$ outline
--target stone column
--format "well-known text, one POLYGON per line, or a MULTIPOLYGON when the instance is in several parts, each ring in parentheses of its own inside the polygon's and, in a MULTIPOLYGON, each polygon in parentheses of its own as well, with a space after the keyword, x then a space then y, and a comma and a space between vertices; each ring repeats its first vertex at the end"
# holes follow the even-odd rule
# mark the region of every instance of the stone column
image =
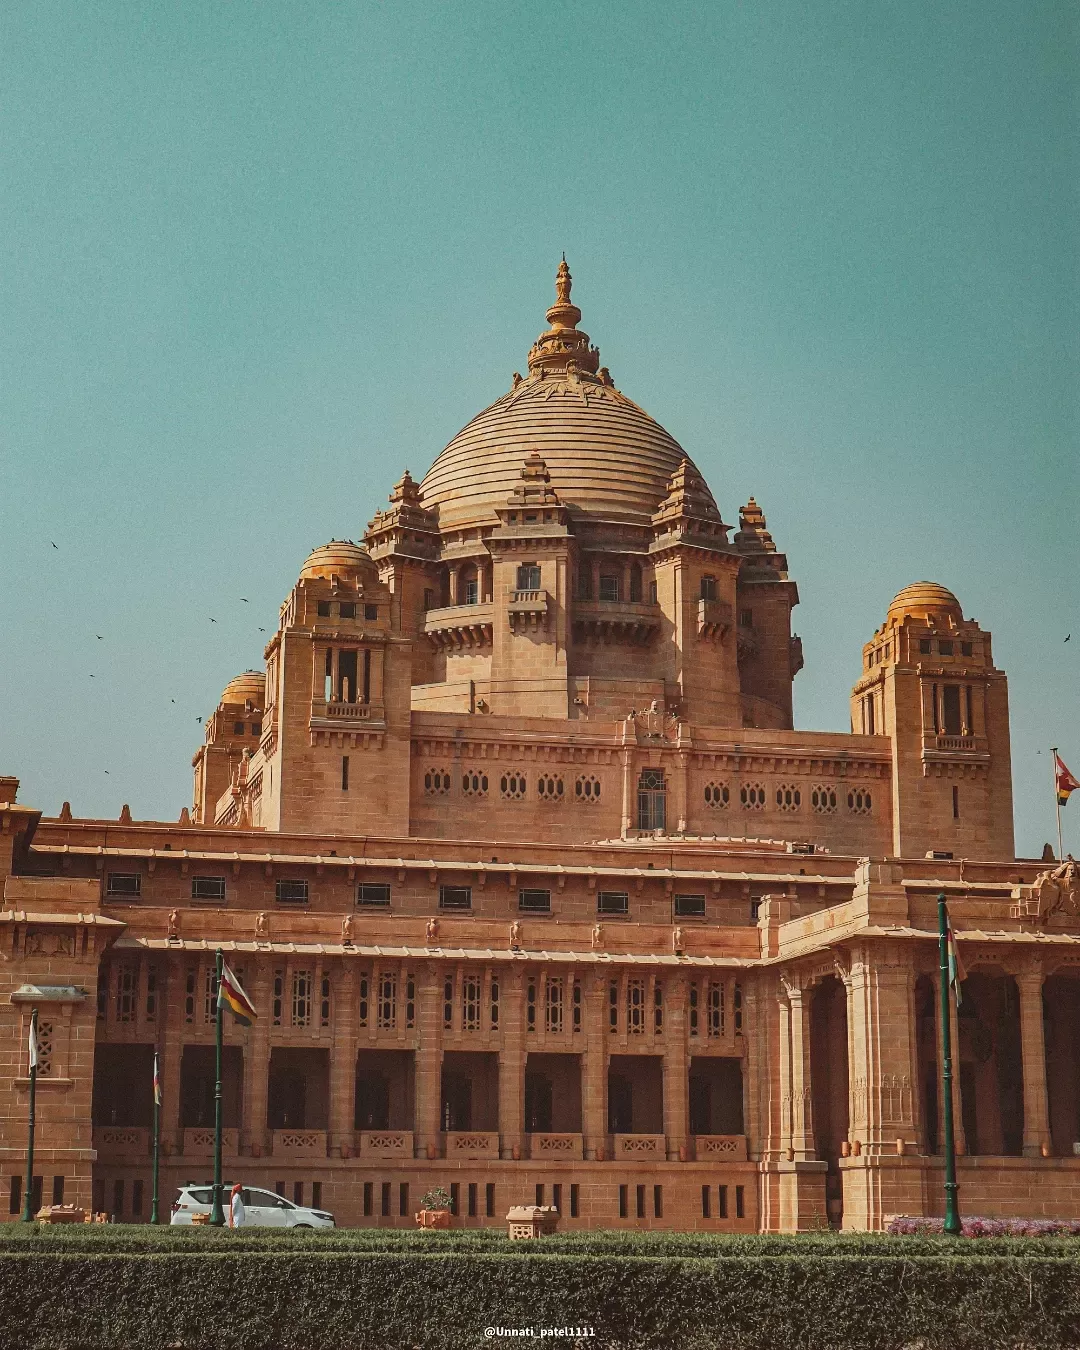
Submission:
POLYGON ((329 971, 331 982, 331 1027, 329 1148, 330 1156, 347 1158, 352 1152, 355 1140, 355 1077, 357 1046, 357 1008, 356 1003, 357 977, 354 960, 349 959, 336 965, 329 971))
POLYGON ((582 1059, 582 1108, 585 1158, 589 1160, 603 1160, 606 1151, 607 1117, 608 1033, 606 1019, 607 978, 602 969, 593 971, 586 977, 583 1016, 584 1047, 582 1059))
POLYGON ((526 1054, 523 999, 524 983, 521 968, 513 968, 503 980, 503 1001, 501 1047, 499 1055, 498 1117, 500 1140, 500 1156, 505 1159, 521 1159, 524 1155, 524 1085, 526 1054))
POLYGON ((815 1160, 816 1155, 813 1127, 810 1066, 809 992, 799 984, 792 982, 786 986, 789 1007, 790 1043, 791 1148, 795 1161, 815 1160))
POLYGON ((435 1158, 441 1155, 441 1079, 443 1054, 441 1033, 442 1021, 440 1014, 442 971, 438 962, 432 961, 425 965, 419 978, 418 999, 418 1032, 415 1065, 415 1113, 416 1151, 418 1157, 435 1158))
POLYGON ((759 992, 759 978, 746 971, 741 982, 742 987, 744 1016, 743 1041, 744 1052, 743 1063, 744 1128, 747 1136, 750 1158, 762 1158, 766 1145, 766 1126, 767 1112, 763 1112, 763 1069, 767 1073, 768 1062, 765 1019, 761 1015, 759 992))
POLYGON ((273 955, 260 957, 254 971, 253 986, 248 991, 260 1014, 245 1039, 243 1069, 244 1078, 241 1119, 240 1146, 242 1152, 258 1158, 266 1151, 268 1139, 268 1086, 272 1013, 273 955))
POLYGON ((161 1042, 160 1068, 162 1089, 161 1127, 162 1153, 176 1152, 182 1144, 180 1117, 181 1064, 183 1044, 183 1021, 185 966, 183 959, 161 962, 159 969, 165 973, 165 988, 159 988, 158 1007, 161 1042))
POLYGON ((1023 1070, 1023 1105, 1024 1113, 1023 1152, 1025 1157, 1040 1157, 1044 1146, 1050 1145, 1043 1008, 1043 990, 1044 974, 1041 960, 1035 957, 1015 975, 1019 995, 1023 1070))
POLYGON ((663 1060, 663 1113, 668 1161, 686 1161, 688 1156, 688 1124, 689 1108, 686 1003, 687 998, 686 977, 680 974, 666 981, 664 991, 663 1060))
POLYGON ((917 1049, 915 1033, 914 970, 910 956, 894 946, 883 944, 858 950, 850 970, 849 1031, 849 1080, 851 1084, 851 1137, 860 1140, 865 1154, 896 1154, 896 1140, 901 1140, 905 1148, 913 1151, 917 1146, 913 1085, 917 1077, 917 1049))
MULTIPOLYGON (((955 1148, 958 1154, 963 1155, 968 1151, 963 1119, 959 1067, 960 1063, 958 1019, 954 999, 949 995, 952 1072, 952 1093, 955 1148)), ((942 1031, 940 997, 940 972, 935 969, 934 978, 935 1053, 939 1094, 942 1080, 942 1031)), ((938 1138, 940 1151, 944 1153, 944 1103, 939 1097, 938 1116, 938 1138)))

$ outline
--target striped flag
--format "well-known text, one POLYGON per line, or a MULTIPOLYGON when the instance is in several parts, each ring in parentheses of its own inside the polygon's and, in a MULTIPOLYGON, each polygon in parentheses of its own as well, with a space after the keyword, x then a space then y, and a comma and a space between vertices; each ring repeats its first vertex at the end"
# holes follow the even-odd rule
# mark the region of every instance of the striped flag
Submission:
POLYGON ((253 1003, 244 990, 235 974, 227 965, 223 963, 221 978, 219 985, 217 1005, 219 1009, 229 1008, 236 1021, 246 1026, 251 1026, 257 1016, 253 1003))
POLYGON ((1071 793, 1076 790, 1080 790, 1080 783, 1063 762, 1059 755, 1055 751, 1055 780, 1058 806, 1065 806, 1071 793))
POLYGON ((159 1061, 158 1054, 155 1050, 153 1062, 153 1100, 155 1105, 160 1107, 161 1103, 161 1089, 159 1071, 159 1061))
POLYGON ((961 983, 966 977, 966 973, 960 957, 957 943, 950 918, 946 910, 946 935, 949 981, 954 993, 956 1005, 958 1009, 962 1001, 961 983))
POLYGON ((38 1066, 38 1014, 35 1008, 31 1014, 28 1043, 29 1059, 29 1070, 34 1071, 38 1066))

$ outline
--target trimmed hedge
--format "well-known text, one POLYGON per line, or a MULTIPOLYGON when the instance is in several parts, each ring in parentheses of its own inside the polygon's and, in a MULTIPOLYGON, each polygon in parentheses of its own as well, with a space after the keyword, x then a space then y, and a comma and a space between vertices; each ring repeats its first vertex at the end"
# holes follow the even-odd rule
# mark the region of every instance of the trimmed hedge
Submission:
POLYGON ((255 1243, 242 1233, 117 1228, 97 1230, 5 1230, 0 1256, 0 1347, 24 1350, 308 1350, 443 1350, 520 1344, 522 1338, 485 1337, 484 1328, 593 1327, 596 1337, 579 1342, 592 1350, 977 1350, 1006 1347, 1046 1350, 1080 1346, 1080 1243, 999 1239, 992 1247, 946 1239, 721 1237, 669 1234, 576 1234, 532 1244, 510 1244, 498 1233, 418 1234, 371 1230, 324 1234, 260 1234, 255 1243), (684 1241, 696 1252, 677 1252, 684 1241))

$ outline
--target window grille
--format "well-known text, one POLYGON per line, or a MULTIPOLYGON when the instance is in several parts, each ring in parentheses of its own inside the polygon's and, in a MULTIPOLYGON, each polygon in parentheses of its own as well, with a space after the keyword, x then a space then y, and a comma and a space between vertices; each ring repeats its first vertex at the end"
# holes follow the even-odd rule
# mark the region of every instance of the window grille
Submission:
POLYGON ((453 1006, 454 984, 453 977, 449 975, 444 980, 444 998, 443 1021, 444 1029, 450 1030, 453 1026, 453 1006))
POLYGON ((528 982, 526 1004, 526 1030, 533 1033, 536 1029, 537 1007, 537 990, 535 977, 531 977, 528 982))
POLYGON ((870 814, 872 807, 871 793, 868 789, 856 788, 847 793, 847 803, 849 811, 855 814, 870 814))
POLYGON ((644 769, 640 775, 638 787, 638 829, 643 830, 664 830, 666 823, 666 796, 663 771, 658 769, 644 769))
POLYGON ((740 983, 736 982, 733 989, 733 1028, 736 1034, 742 1033, 743 1029, 743 997, 740 983))
POLYGON ((645 1030, 645 983, 643 979, 634 978, 627 981, 627 1030, 629 1034, 636 1035, 643 1034, 645 1030))
POLYGON ((274 971, 273 984, 272 1016, 273 1024, 278 1026, 282 1025, 284 990, 284 972, 281 968, 274 971))
POLYGON ((110 872, 107 877, 107 896, 130 898, 138 898, 141 894, 141 875, 136 873, 128 873, 110 872))
POLYGON ((358 886, 357 897, 357 906, 389 908, 391 901, 391 889, 389 884, 381 884, 363 883, 358 886))
POLYGON ((724 1008, 723 985, 717 981, 710 981, 708 986, 706 1015, 708 1037, 722 1037, 724 1033, 724 1008))
POLYGON ((661 1035, 663 1031, 664 1014, 663 989, 661 982, 657 981, 654 986, 653 1010, 654 1018, 654 1034, 661 1035))
POLYGON ((329 1027, 331 1018, 331 984, 329 975, 323 974, 321 979, 320 1000, 320 1022, 322 1027, 329 1027))
POLYGON ((440 886, 440 909, 455 909, 466 910, 471 909, 471 887, 462 887, 440 886))
POLYGON ((304 1027, 309 1025, 311 1018, 312 986, 312 973, 308 970, 298 970, 293 972, 292 979, 292 1011, 291 1022, 293 1026, 304 1027))
POLYGON ((492 975, 490 987, 490 1025, 492 1030, 498 1030, 500 1013, 500 988, 498 976, 492 975))
POLYGON ((704 789, 704 798, 706 806, 712 809, 722 809, 728 807, 730 800, 730 787, 725 783, 709 782, 704 789))
POLYGON ((137 966, 130 963, 123 963, 117 967, 116 994, 116 1022, 129 1023, 136 1021, 137 993, 137 966))
POLYGON ((674 898, 674 912, 677 917, 705 917, 706 911, 706 898, 704 894, 676 894, 674 898))
POLYGON ((197 976, 194 968, 189 968, 186 973, 185 982, 184 1014, 185 1022, 189 1024, 194 1022, 194 1018, 197 976))
POLYGON ((609 1031, 613 1034, 618 1032, 619 1022, 619 989, 617 981, 610 981, 608 999, 609 1005, 609 1031))
POLYGON ((688 1021, 689 1035, 696 1038, 699 1034, 699 994, 697 982, 692 982, 689 987, 688 996, 688 1021))
POLYGON ((551 896, 549 890, 541 889, 521 889, 519 893, 519 912, 550 913, 551 907, 551 896))
POLYGON ((424 790, 426 795, 445 795, 449 793, 451 785, 451 779, 449 771, 442 769, 431 769, 425 772, 424 781, 424 790))
POLYGON ((599 891, 597 895, 597 914, 618 915, 624 915, 628 913, 629 897, 628 892, 599 891))
POLYGON ((224 900, 226 896, 226 878, 222 876, 192 876, 191 898, 197 900, 224 900))
POLYGON ((835 789, 829 786, 819 785, 811 789, 811 807, 818 814, 831 814, 837 810, 837 794, 835 789))
POLYGON ((513 800, 523 800, 527 790, 527 778, 523 772, 513 772, 501 775, 500 784, 501 793, 504 799, 513 800))
POLYGON ((601 783, 599 779, 590 775, 584 775, 577 778, 575 785, 575 798, 582 802, 595 802, 600 800, 601 792, 601 783))
POLYGON ((796 785, 785 784, 777 787, 775 794, 776 804, 781 811, 790 812, 797 811, 801 804, 801 791, 796 785))
POLYGON ((218 988, 217 975, 215 966, 209 966, 204 972, 203 989, 204 993, 203 1008, 203 1021, 208 1024, 216 1021, 216 1008, 218 988))
POLYGON ((415 977, 410 973, 406 980, 406 1029, 414 1029, 416 1020, 416 990, 415 977))
POLYGON ((53 1074, 54 1026, 52 1021, 38 1019, 36 1031, 36 1035, 38 1062, 37 1071, 39 1077, 47 1077, 53 1074))
POLYGON ((563 1029, 563 978, 558 976, 550 976, 546 978, 545 997, 545 1032, 552 1034, 560 1034, 563 1029))
POLYGON ((278 902, 304 904, 308 902, 308 881, 304 879, 281 879, 276 882, 276 898, 278 902))
POLYGON ((396 1028, 396 1005, 397 979, 395 971, 382 971, 379 977, 378 1008, 378 1030, 391 1030, 396 1028))
POLYGON ((150 964, 147 969, 145 1012, 147 1022, 156 1022, 158 983, 158 971, 156 965, 150 964))
POLYGON ((765 787, 759 783, 743 784, 740 790, 740 800, 743 807, 750 810, 760 810, 764 808, 766 801, 765 787))
POLYGON ((479 977, 473 974, 467 974, 464 978, 462 984, 462 1030, 467 1031, 480 1031, 481 987, 479 977))
POLYGON ((564 793, 564 782, 562 776, 547 774, 541 774, 537 782, 537 795, 540 800, 551 802, 562 800, 564 793))
POLYGON ((489 787, 489 780, 486 773, 474 771, 466 771, 462 778, 462 791, 465 796, 481 798, 487 795, 489 787))
POLYGON ((367 974, 360 976, 358 994, 358 1022, 360 1027, 365 1029, 368 1025, 369 1011, 369 998, 370 988, 367 974))
POLYGON ((573 984, 572 999, 572 1025, 574 1033, 581 1033, 583 1022, 582 987, 580 981, 576 979, 573 984))

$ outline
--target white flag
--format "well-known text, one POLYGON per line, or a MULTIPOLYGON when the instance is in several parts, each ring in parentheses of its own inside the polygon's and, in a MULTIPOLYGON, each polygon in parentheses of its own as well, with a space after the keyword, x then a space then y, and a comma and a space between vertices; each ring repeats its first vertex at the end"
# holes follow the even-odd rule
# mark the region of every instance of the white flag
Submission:
POLYGON ((38 1067, 37 1018, 36 1011, 31 1014, 29 1037, 29 1067, 32 1071, 38 1067))

